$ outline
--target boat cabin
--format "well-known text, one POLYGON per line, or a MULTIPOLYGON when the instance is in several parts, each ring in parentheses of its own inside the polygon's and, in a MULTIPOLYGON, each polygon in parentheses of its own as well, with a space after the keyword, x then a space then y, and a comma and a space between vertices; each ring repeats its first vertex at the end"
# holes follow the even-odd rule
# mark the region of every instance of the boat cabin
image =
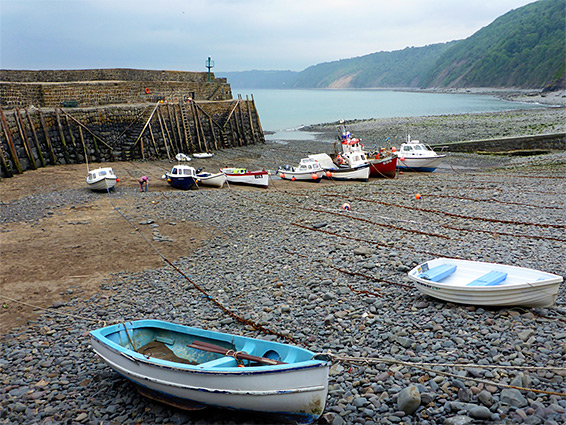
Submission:
POLYGON ((112 178, 115 176, 112 168, 106 167, 104 168, 100 168, 90 171, 87 178, 88 181, 92 181, 103 178, 112 178))
POLYGON ((312 172, 321 171, 323 170, 319 162, 314 159, 310 158, 302 158, 297 168, 293 168, 293 171, 297 171, 312 172))
POLYGON ((194 168, 189 166, 183 165, 178 165, 173 167, 170 173, 169 173, 171 177, 196 177, 196 172, 194 168))

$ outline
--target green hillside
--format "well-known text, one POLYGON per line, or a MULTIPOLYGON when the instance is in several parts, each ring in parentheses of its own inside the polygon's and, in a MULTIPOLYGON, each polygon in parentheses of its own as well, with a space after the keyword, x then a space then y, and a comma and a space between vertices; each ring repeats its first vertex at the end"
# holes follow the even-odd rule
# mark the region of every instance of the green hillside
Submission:
POLYGON ((409 47, 398 51, 373 53, 368 55, 314 65, 300 72, 284 71, 252 71, 218 74, 226 77, 234 87, 251 88, 425 88, 507 87, 539 89, 566 89, 565 67, 566 57, 566 0, 540 0, 507 13, 466 39, 421 47, 409 47))
POLYGON ((422 80, 440 56, 456 43, 454 42, 442 44, 438 44, 421 47, 411 47, 403 50, 390 52, 379 52, 360 57, 325 63, 312 66, 299 73, 296 77, 293 87, 336 88, 394 87, 418 87, 422 85, 422 80))
POLYGON ((446 52, 442 56, 431 69, 429 74, 424 80, 424 87, 507 87, 540 88, 557 84, 563 87, 566 56, 565 20, 566 16, 566 0, 542 0, 509 12, 468 38, 459 42, 446 52))

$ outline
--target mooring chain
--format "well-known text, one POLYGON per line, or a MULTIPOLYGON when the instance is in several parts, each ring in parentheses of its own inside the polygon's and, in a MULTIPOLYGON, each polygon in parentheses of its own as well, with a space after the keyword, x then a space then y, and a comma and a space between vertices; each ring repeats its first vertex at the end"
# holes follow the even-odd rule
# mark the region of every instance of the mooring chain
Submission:
MULTIPOLYGON (((490 218, 469 216, 459 214, 436 210, 422 208, 418 208, 414 206, 409 206, 390 203, 387 202, 354 197, 353 199, 365 202, 370 202, 393 207, 408 209, 415 211, 425 212, 439 214, 447 216, 471 220, 475 220, 499 223, 517 225, 523 225, 547 228, 556 228, 561 229, 566 228, 566 225, 558 224, 539 223, 514 221, 515 220, 506 220, 490 218)), ((321 196, 337 197, 340 195, 330 194, 325 194, 321 196)))

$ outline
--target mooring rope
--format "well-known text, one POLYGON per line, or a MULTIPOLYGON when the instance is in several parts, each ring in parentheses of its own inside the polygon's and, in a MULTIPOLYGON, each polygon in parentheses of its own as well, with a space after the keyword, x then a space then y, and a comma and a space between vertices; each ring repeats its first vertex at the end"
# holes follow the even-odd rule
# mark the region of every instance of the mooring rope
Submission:
POLYGON ((566 397, 566 393, 549 391, 510 385, 505 384, 480 378, 470 377, 469 376, 463 377, 453 373, 432 369, 431 367, 478 368, 508 369, 517 370, 563 370, 563 367, 547 367, 525 366, 506 366, 488 365, 470 364, 448 363, 426 363, 418 362, 414 363, 394 359, 382 358, 353 357, 336 355, 329 352, 319 354, 330 357, 333 360, 348 363, 360 363, 364 364, 379 363, 385 363, 396 364, 419 369, 432 373, 452 377, 459 379, 470 380, 488 385, 493 385, 498 387, 516 389, 522 391, 540 393, 550 395, 554 395, 562 397, 566 397))

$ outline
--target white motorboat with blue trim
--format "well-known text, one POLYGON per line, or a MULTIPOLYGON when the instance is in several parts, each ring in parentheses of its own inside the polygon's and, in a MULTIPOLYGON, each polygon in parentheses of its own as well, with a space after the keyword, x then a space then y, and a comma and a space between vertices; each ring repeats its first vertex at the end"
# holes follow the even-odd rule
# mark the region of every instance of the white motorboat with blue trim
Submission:
POLYGON ((397 168, 402 170, 409 171, 431 172, 437 169, 446 156, 445 154, 438 154, 429 146, 420 142, 419 140, 411 140, 410 135, 408 135, 406 143, 402 143, 397 154, 398 158, 397 164, 397 168))

